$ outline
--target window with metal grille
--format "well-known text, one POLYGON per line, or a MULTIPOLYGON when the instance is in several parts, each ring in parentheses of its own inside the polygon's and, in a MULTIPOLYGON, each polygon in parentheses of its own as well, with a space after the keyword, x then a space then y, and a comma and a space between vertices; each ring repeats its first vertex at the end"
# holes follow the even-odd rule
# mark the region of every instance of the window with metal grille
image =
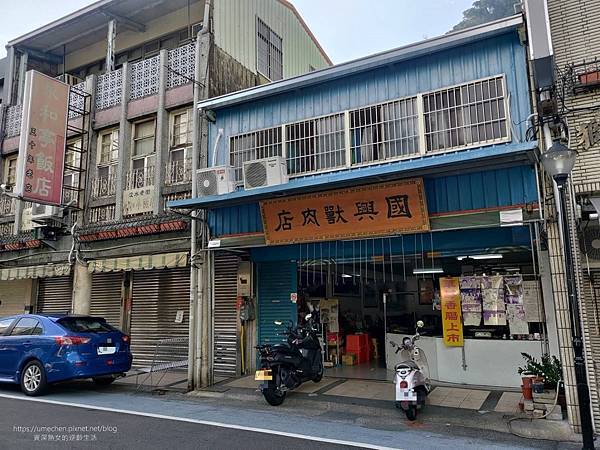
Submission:
POLYGON ((445 150, 482 143, 489 143, 505 140, 508 136, 508 124, 506 108, 506 101, 503 75, 494 78, 468 83, 450 88, 440 90, 423 95, 425 134, 427 151, 445 150))
POLYGON ((230 163, 235 169, 236 180, 239 182, 243 181, 243 174, 242 170, 244 162, 253 160, 282 155, 282 142, 281 127, 275 127, 235 136, 230 138, 230 163))
POLYGON ((403 157, 419 153, 419 139, 417 98, 413 97, 358 109, 350 111, 350 128, 352 164, 368 163, 403 157))
POLYGON ((257 17, 256 27, 257 31, 256 40, 257 64, 257 71, 272 81, 283 79, 283 61, 282 38, 271 29, 267 24, 257 17))
POLYGON ((292 176, 315 172, 324 171, 345 166, 346 160, 344 125, 344 113, 313 119, 286 125, 286 150, 288 174, 292 176))
POLYGON ((13 187, 16 183, 17 163, 17 156, 10 156, 5 161, 5 170, 4 179, 6 184, 13 187))

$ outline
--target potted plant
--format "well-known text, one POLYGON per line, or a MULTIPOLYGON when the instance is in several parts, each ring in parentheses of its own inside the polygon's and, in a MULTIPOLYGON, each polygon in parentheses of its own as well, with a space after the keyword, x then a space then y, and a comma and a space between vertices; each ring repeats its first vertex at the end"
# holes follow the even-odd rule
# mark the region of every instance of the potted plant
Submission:
POLYGON ((520 353, 525 361, 525 365, 518 368, 518 372, 523 378, 523 394, 525 398, 533 394, 531 392, 537 389, 538 393, 540 389, 540 383, 544 389, 549 390, 554 390, 559 389, 559 404, 563 405, 564 401, 564 388, 558 386, 562 378, 562 366, 560 361, 554 356, 547 354, 543 354, 540 360, 526 353, 520 353), (526 377, 531 377, 529 383, 524 382, 526 377))

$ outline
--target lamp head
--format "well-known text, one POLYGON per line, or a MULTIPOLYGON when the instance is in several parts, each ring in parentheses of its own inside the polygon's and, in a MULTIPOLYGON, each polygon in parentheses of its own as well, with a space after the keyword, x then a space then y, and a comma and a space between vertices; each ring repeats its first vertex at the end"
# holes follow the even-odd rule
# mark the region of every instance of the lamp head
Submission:
POLYGON ((575 164, 577 155, 576 152, 570 149, 557 140, 552 145, 547 151, 541 154, 541 161, 544 168, 553 178, 558 183, 563 183, 567 179, 575 164))

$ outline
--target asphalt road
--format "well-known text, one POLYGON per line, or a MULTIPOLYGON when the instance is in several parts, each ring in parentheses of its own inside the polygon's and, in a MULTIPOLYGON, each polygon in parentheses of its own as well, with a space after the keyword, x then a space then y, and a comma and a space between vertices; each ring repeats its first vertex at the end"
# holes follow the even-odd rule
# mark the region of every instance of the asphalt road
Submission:
POLYGON ((388 449, 468 449, 503 450, 524 449, 573 450, 578 445, 522 439, 506 434, 471 428, 451 428, 394 420, 382 416, 369 419, 361 414, 360 406, 351 406, 347 411, 319 410, 313 407, 302 409, 302 403, 289 399, 286 407, 274 408, 266 406, 265 402, 251 403, 232 401, 221 398, 190 398, 184 395, 153 395, 119 387, 98 388, 91 383, 83 382, 54 386, 46 396, 34 399, 23 396, 15 386, 0 385, 0 449, 75 448, 130 449, 134 450, 169 449, 318 449, 359 448, 388 449))
POLYGON ((20 449, 38 448, 65 449, 95 448, 112 449, 261 449, 348 449, 353 447, 240 430, 133 415, 41 403, 26 402, 19 400, 0 398, 0 424, 1 448, 20 449))

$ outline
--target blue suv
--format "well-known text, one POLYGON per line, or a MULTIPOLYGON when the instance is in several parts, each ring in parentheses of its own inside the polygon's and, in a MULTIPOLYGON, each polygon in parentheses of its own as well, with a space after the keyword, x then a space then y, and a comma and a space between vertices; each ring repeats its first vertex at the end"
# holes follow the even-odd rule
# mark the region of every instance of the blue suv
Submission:
POLYGON ((132 361, 128 336, 110 325, 102 318, 87 316, 63 315, 41 315, 25 314, 0 319, 0 382, 19 384, 24 394, 32 396, 41 395, 51 383, 69 380, 91 378, 99 385, 109 385, 119 376, 130 370, 132 361))

